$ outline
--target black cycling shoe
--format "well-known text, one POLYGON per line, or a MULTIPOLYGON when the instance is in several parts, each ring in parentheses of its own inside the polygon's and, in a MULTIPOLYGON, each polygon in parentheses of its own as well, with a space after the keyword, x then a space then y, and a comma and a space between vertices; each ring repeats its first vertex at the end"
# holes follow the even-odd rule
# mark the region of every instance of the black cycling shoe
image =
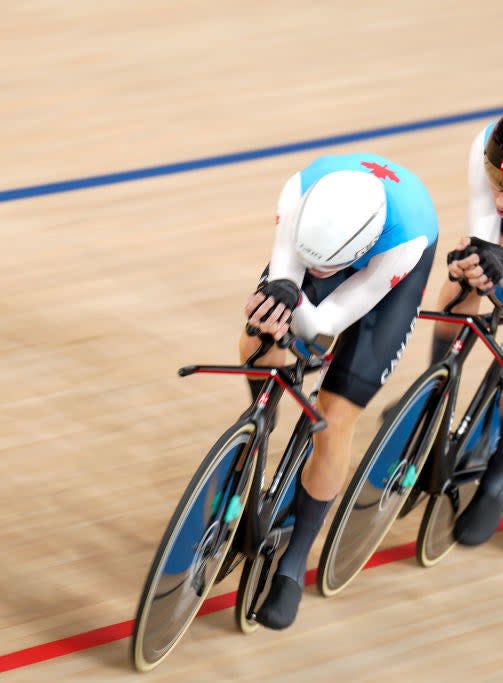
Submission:
POLYGON ((474 546, 481 544, 490 539, 498 529, 500 519, 503 514, 503 456, 498 453, 490 459, 479 486, 468 506, 456 521, 454 529, 454 537, 457 542, 463 545, 474 546))
POLYGON ((483 491, 479 487, 471 502, 465 510, 456 521, 454 529, 454 537, 457 542, 463 545, 470 546, 475 546, 484 543, 490 539, 498 529, 499 524, 503 511, 503 501, 499 498, 491 495, 483 491))
POLYGON ((265 627, 277 630, 285 629, 291 625, 295 620, 302 595, 302 589, 294 579, 283 575, 275 574, 272 580, 270 592, 256 615, 256 621, 265 627))

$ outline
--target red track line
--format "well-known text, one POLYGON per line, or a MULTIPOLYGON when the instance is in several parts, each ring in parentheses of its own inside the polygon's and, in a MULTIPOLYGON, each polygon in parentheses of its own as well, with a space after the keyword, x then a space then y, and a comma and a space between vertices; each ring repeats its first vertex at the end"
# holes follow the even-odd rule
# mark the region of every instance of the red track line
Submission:
POLYGON ((132 635, 133 620, 127 621, 96 629, 80 634, 14 652, 0 656, 0 672, 6 671, 53 659, 64 655, 106 644, 132 635))
MULTIPOLYGON (((9 653, 0 656, 0 672, 11 670, 42 662, 72 653, 92 648, 131 636, 133 631, 133 619, 103 627, 58 640, 9 653)), ((415 542, 405 544, 379 551, 373 555, 363 569, 372 568, 413 557, 415 553, 415 542)), ((197 616, 202 616, 235 606, 236 592, 231 592, 209 598, 204 602, 197 616)), ((306 571, 305 582, 307 587, 316 581, 317 568, 306 571)), ((499 526, 499 531, 503 530, 503 520, 499 526)))

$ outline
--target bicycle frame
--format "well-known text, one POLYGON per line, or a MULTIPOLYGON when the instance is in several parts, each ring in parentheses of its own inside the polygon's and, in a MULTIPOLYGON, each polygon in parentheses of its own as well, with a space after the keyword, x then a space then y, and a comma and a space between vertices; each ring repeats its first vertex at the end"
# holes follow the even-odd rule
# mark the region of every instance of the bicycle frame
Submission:
POLYGON ((255 434, 247 452, 258 458, 257 465, 247 504, 248 513, 243 516, 244 527, 239 550, 249 557, 255 557, 270 530, 277 511, 277 506, 283 495, 293 472, 299 468, 304 447, 309 434, 325 429, 326 423, 313 405, 313 393, 308 398, 300 389, 305 375, 318 371, 323 372, 331 362, 333 356, 326 354, 322 357, 316 356, 300 339, 289 337, 289 348, 298 357, 295 363, 281 367, 257 367, 253 364, 273 345, 270 339, 262 338, 260 348, 242 365, 192 365, 181 368, 178 372, 182 377, 194 374, 244 375, 252 379, 265 379, 260 394, 246 412, 246 420, 255 424, 255 434), (274 414, 280 400, 286 391, 301 406, 302 412, 282 456, 265 497, 262 493, 262 484, 265 471, 268 439, 274 414))
POLYGON ((493 396, 503 381, 503 351, 494 337, 498 326, 503 323, 503 314, 502 303, 493 295, 488 296, 495 307, 492 313, 473 316, 451 313, 452 308, 465 298, 468 289, 448 305, 445 312, 421 311, 418 316, 421 319, 438 321, 463 325, 453 342, 447 355, 438 365, 448 365, 450 373, 446 386, 442 389, 442 394, 447 396, 447 405, 438 434, 432 447, 431 455, 423 475, 423 489, 430 494, 440 494, 452 479, 458 450, 470 424, 476 420, 487 406, 488 398, 493 396), (452 430, 462 369, 478 338, 481 340, 494 358, 470 402, 455 431, 452 430))

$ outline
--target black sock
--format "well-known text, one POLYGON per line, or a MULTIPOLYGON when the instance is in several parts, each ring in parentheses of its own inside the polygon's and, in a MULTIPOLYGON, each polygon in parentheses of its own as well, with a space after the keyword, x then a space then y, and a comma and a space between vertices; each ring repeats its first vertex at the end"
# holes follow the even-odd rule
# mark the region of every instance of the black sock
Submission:
POLYGON ((447 338, 439 335, 438 334, 434 334, 432 342, 431 353, 431 365, 441 361, 447 353, 452 343, 453 339, 452 337, 447 338))
POLYGON ((295 519, 294 528, 287 548, 279 563, 277 573, 292 578, 303 589, 308 553, 322 525, 333 500, 321 501, 312 498, 301 484, 295 506, 295 519))
POLYGON ((296 617, 303 591, 307 557, 312 544, 320 529, 332 501, 320 501, 313 499, 301 485, 296 499, 295 512, 296 518, 291 538, 286 551, 278 564, 278 568, 272 579, 271 588, 256 616, 257 622, 269 628, 276 629, 282 629, 291 625, 296 617))

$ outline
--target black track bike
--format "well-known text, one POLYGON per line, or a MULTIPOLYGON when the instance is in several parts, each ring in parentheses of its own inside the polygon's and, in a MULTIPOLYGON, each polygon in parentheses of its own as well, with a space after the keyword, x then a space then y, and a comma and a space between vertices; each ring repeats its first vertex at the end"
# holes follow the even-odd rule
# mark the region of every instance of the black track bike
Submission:
POLYGON ((443 312, 421 311, 419 319, 449 322, 461 325, 460 330, 443 360, 427 369, 412 385, 389 413, 356 470, 336 512, 322 550, 317 576, 318 589, 326 598, 337 594, 354 579, 375 551, 396 519, 407 514, 424 498, 428 500, 421 522, 416 544, 416 557, 421 566, 430 567, 440 561, 455 544, 453 529, 455 521, 471 498, 488 461, 498 442, 500 429, 499 402, 503 381, 503 350, 494 338, 498 327, 503 321, 503 303, 494 295, 488 295, 494 309, 487 314, 473 316, 451 313, 452 309, 465 298, 470 289, 465 286, 443 312), (471 399, 466 410, 455 426, 455 413, 462 371, 477 339, 481 339, 494 358, 471 399))
POLYGON ((236 622, 243 632, 252 632, 256 627, 255 614, 267 593, 279 552, 289 540, 293 526, 293 505, 302 467, 312 448, 312 433, 327 426, 314 407, 317 388, 307 397, 302 391, 303 378, 308 373, 319 372, 318 387, 331 359, 328 352, 333 338, 320 336, 309 346, 289 335, 279 344, 293 353, 296 361, 281 368, 255 367, 254 363, 270 349, 274 342, 271 337, 264 335, 257 351, 241 366, 192 365, 180 369, 178 374, 183 377, 197 373, 240 374, 265 381, 257 399, 218 440, 203 460, 188 485, 161 540, 145 581, 137 610, 132 643, 132 660, 139 671, 150 671, 166 658, 182 637, 196 616, 212 586, 224 578, 244 559, 244 563, 236 603, 236 622), (302 411, 268 486, 264 486, 269 436, 280 399, 286 393, 293 397, 302 411))

